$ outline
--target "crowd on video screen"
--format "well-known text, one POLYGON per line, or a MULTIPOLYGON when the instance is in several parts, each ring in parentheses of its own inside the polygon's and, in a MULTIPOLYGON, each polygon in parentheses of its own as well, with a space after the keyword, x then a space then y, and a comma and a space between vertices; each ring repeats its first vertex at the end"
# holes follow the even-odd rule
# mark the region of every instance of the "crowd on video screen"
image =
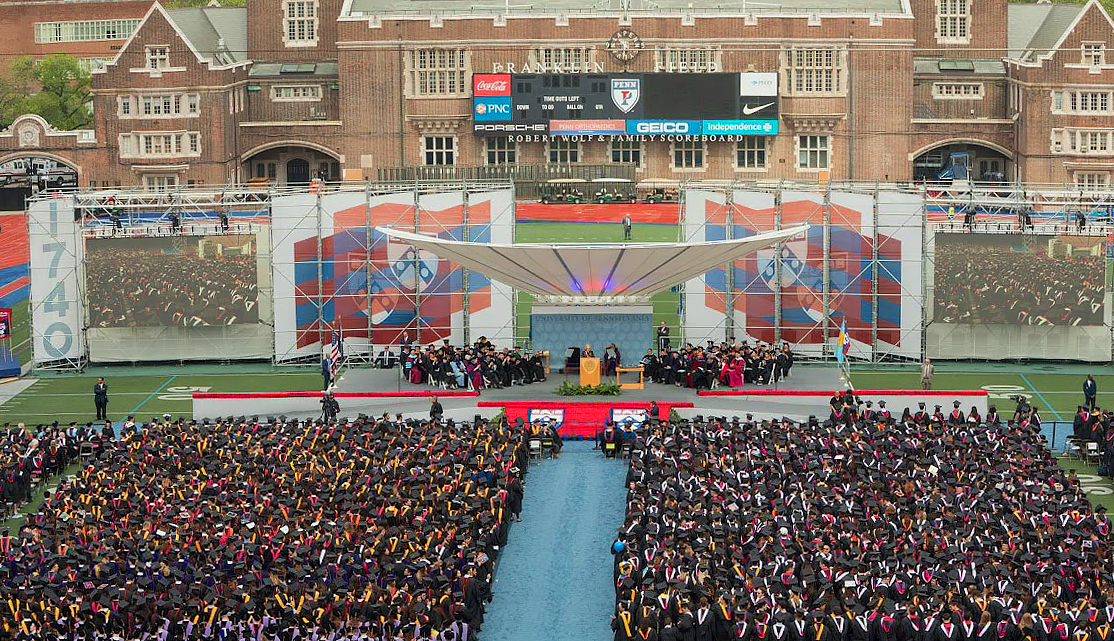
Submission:
MULTIPOLYGON (((1076 249, 1071 257, 1059 255, 1049 256, 1048 239, 1024 239, 1013 236, 968 238, 955 235, 938 235, 936 240, 934 309, 936 322, 1034 325, 1039 326, 1085 326, 1102 325, 1104 317, 1105 257, 1076 249)), ((1071 242, 1077 239, 1067 238, 1064 242, 1071 242)), ((1101 239, 1087 241, 1101 243, 1101 239)))
POLYGON ((199 252, 200 242, 192 238, 192 244, 174 252, 167 251, 170 246, 140 245, 129 247, 116 241, 107 241, 115 244, 99 247, 91 241, 87 255, 87 290, 91 326, 101 328, 163 326, 192 327, 259 323, 256 256, 239 254, 203 254, 199 252))

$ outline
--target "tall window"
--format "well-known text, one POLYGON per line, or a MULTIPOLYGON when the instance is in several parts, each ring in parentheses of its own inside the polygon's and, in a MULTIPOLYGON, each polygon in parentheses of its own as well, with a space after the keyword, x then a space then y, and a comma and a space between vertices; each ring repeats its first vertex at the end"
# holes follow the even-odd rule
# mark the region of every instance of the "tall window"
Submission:
POLYGON ((1111 107, 1114 102, 1114 92, 1109 91, 1079 90, 1058 90, 1051 91, 1052 101, 1052 112, 1057 113, 1077 113, 1090 115, 1111 114, 1111 107))
POLYGON ((969 27, 970 15, 970 0, 937 0, 937 25, 936 38, 939 43, 966 44, 970 41, 969 27))
POLYGON ((322 92, 322 87, 319 85, 284 85, 282 86, 273 86, 271 92, 273 101, 278 102, 302 102, 317 101, 321 100, 322 92))
POLYGON ((548 156, 550 163, 565 164, 579 163, 579 141, 561 137, 555 137, 550 139, 549 143, 548 156))
POLYGON ((1097 66, 1105 64, 1105 43, 1101 42, 1084 42, 1081 47, 1082 59, 1083 64, 1091 66, 1097 66))
POLYGON ((452 96, 466 96, 470 89, 466 81, 468 75, 467 62, 467 52, 462 49, 421 49, 407 52, 406 59, 407 85, 408 95, 417 97, 452 96))
POLYGON ((317 0, 284 0, 284 43, 288 46, 314 46, 317 42, 317 0))
POLYGON ((937 99, 982 99, 984 96, 984 83, 933 83, 933 97, 937 99))
POLYGON ((825 169, 829 167, 829 148, 830 140, 828 135, 799 135, 798 140, 798 169, 825 169))
POLYGON ((845 53, 843 49, 832 47, 813 47, 809 48, 790 48, 785 51, 783 60, 787 78, 787 89, 791 95, 824 94, 841 94, 845 91, 844 84, 845 53))
POLYGON ((719 50, 707 48, 683 48, 667 47, 655 51, 655 72, 714 72, 719 70, 719 50))
POLYGON ((1058 129, 1052 129, 1051 138, 1051 152, 1056 153, 1061 153, 1077 155, 1091 155, 1110 156, 1114 150, 1114 130, 1104 129, 1058 129))
POLYGON ((485 144, 486 152, 486 163, 490 165, 495 165, 514 164, 516 161, 516 142, 508 136, 488 137, 485 144))
POLYGON ((616 139, 611 141, 611 162, 618 164, 626 164, 641 165, 641 142, 638 140, 630 140, 616 139))
POLYGON ((160 192, 172 190, 178 185, 178 180, 176 175, 170 174, 152 174, 144 176, 144 184, 147 190, 160 192))
POLYGON ((736 164, 739 169, 763 169, 767 168, 767 150, 768 138, 763 136, 747 136, 738 141, 736 150, 737 154, 736 164))
POLYGON ((1074 174, 1076 187, 1083 189, 1094 190, 1106 189, 1109 185, 1109 172, 1078 172, 1074 174))
POLYGON ((127 133, 119 135, 119 144, 120 156, 126 158, 161 158, 199 156, 201 152, 200 132, 177 132, 173 133, 153 132, 127 133))
POLYGON ((587 73, 592 71, 594 58, 593 49, 589 47, 563 47, 561 48, 536 48, 531 50, 529 60, 531 67, 541 66, 542 70, 549 73, 587 73))
POLYGON ((432 166, 455 165, 455 145, 456 139, 452 136, 423 136, 423 163, 428 166, 432 166))
POLYGON ((700 169, 704 167, 704 143, 701 141, 678 141, 673 144, 673 165, 675 169, 700 169))
POLYGON ((169 51, 168 47, 147 47, 146 51, 147 69, 164 69, 169 68, 169 51))
POLYGON ((64 42, 82 42, 116 40, 127 40, 142 21, 138 19, 119 19, 117 20, 98 20, 55 22, 39 22, 34 25, 35 44, 42 44, 64 42))
POLYGON ((81 58, 79 60, 79 64, 86 72, 102 71, 104 70, 107 62, 107 58, 81 58))

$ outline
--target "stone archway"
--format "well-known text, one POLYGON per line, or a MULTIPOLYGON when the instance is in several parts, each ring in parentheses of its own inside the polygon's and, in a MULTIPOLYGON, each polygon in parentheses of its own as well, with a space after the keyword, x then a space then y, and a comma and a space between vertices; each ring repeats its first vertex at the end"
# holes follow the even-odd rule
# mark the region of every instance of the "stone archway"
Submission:
POLYGON ((328 148, 316 144, 294 141, 283 141, 269 144, 254 148, 243 155, 243 174, 245 182, 281 186, 306 183, 312 180, 340 181, 340 156, 328 148))
POLYGON ((1011 152, 996 145, 982 141, 954 139, 935 143, 912 154, 914 180, 930 182, 960 180, 969 180, 977 182, 996 183, 1008 182, 1014 180, 1014 168, 1011 152))

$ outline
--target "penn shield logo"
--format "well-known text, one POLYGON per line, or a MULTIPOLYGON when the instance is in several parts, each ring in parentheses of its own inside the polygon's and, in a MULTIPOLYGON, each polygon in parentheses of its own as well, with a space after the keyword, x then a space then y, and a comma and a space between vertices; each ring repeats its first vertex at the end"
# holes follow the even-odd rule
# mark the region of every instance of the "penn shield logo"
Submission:
POLYGON ((611 94, 614 104, 624 113, 628 113, 632 111, 638 103, 640 98, 640 79, 611 79, 611 94))
POLYGON ((564 415, 564 409, 530 409, 528 413, 528 419, 531 424, 538 422, 549 425, 555 428, 559 427, 563 423, 564 415))
POLYGON ((617 425, 628 427, 636 427, 642 425, 648 418, 648 414, 647 410, 641 409, 628 409, 612 408, 611 420, 617 425))

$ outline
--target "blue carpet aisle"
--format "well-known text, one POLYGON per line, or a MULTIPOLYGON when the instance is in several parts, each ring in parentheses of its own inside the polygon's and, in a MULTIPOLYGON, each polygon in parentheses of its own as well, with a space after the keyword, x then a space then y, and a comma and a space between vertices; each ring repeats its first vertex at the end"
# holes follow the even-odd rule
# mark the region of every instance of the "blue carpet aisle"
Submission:
POLYGON ((533 464, 527 475, 521 523, 515 523, 510 532, 508 545, 502 553, 494 587, 494 599, 488 608, 480 638, 484 641, 552 641, 556 639, 575 639, 579 641, 608 641, 613 638, 609 623, 614 604, 610 547, 624 516, 626 493, 624 483, 627 467, 626 462, 603 458, 590 441, 567 441, 561 458, 533 464))

